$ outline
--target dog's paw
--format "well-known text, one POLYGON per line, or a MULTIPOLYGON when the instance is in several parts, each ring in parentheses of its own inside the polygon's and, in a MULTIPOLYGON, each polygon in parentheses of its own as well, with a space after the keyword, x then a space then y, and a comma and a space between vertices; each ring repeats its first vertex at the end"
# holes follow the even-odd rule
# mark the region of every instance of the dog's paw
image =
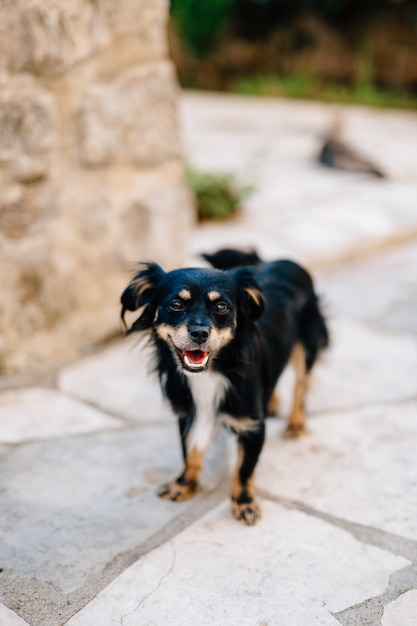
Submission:
POLYGON ((158 496, 164 499, 175 501, 183 501, 189 499, 194 496, 198 488, 198 484, 193 481, 182 481, 177 480, 165 484, 160 487, 158 491, 158 496))
POLYGON ((304 424, 293 424, 289 423, 286 428, 285 433, 284 431, 284 436, 289 439, 294 439, 298 438, 302 436, 307 432, 306 428, 304 424))
POLYGON ((261 511, 259 506, 254 499, 251 502, 239 503, 233 499, 232 504, 232 509, 234 517, 238 520, 243 522, 248 525, 253 525, 257 523, 261 517, 261 511))

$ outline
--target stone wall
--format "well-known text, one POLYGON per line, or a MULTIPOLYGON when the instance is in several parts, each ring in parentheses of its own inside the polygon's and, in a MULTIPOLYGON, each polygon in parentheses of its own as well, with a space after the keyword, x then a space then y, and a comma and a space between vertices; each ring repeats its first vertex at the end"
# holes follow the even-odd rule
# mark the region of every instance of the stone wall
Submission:
POLYGON ((167 54, 166 29, 168 0, 4 0, 0 5, 0 263, 2 279, 0 294, 0 372, 5 373, 43 371, 74 358, 119 328, 119 296, 136 261, 153 259, 169 268, 181 263, 192 218, 192 201, 185 185, 177 115, 177 88, 175 72, 167 54))

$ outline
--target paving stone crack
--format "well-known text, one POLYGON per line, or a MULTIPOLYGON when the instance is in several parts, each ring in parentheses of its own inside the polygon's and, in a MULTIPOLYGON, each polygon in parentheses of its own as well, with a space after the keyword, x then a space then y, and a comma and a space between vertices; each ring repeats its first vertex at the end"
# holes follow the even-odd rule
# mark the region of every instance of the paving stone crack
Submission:
POLYGON ((227 496, 229 489, 226 481, 222 481, 209 491, 201 491, 200 496, 187 511, 181 513, 159 531, 150 537, 146 541, 132 549, 118 554, 106 565, 100 575, 92 577, 84 586, 83 593, 64 595, 58 594, 54 600, 55 608, 55 614, 65 615, 66 619, 62 622, 62 616, 57 622, 50 611, 48 621, 43 614, 40 620, 35 620, 33 626, 61 626, 79 611, 101 591, 120 575, 130 566, 150 552, 165 543, 170 541, 178 534, 187 528, 221 503, 227 496))
POLYGON ((57 386, 54 390, 59 393, 70 399, 78 402, 96 410, 108 417, 115 419, 128 425, 134 424, 138 423, 133 420, 117 413, 103 408, 100 404, 90 400, 84 398, 75 394, 66 392, 62 390, 57 386))
POLYGON ((151 591, 147 593, 132 611, 128 613, 122 615, 120 620, 121 626, 124 626, 124 622, 125 618, 135 614, 140 608, 146 600, 156 592, 161 586, 163 581, 173 570, 175 566, 176 558, 176 551, 171 541, 168 541, 169 544, 172 550, 172 560, 170 566, 166 572, 162 576, 159 580, 156 586, 151 591))
POLYGON ((277 496, 266 491, 257 489, 262 498, 270 500, 290 509, 298 510, 336 526, 351 534, 357 540, 410 560, 412 564, 394 572, 391 576, 387 587, 382 594, 368 599, 358 604, 336 613, 332 614, 343 626, 380 626, 384 607, 407 591, 417 589, 417 542, 411 539, 395 535, 379 529, 343 519, 313 508, 301 502, 277 496))
POLYGON ((398 571, 393 573, 390 578, 388 585, 385 591, 378 596, 368 599, 363 602, 348 608, 332 615, 344 626, 357 626, 358 623, 362 626, 381 626, 381 620, 383 615, 384 607, 391 602, 395 600, 400 596, 410 590, 417 589, 417 565, 413 564, 398 571))
POLYGON ((413 224, 402 228, 395 232, 385 236, 376 237, 373 241, 367 241, 360 244, 349 246, 339 253, 332 254, 331 256, 314 258, 310 261, 310 265, 316 272, 323 272, 341 269, 353 262, 357 261, 359 257, 362 262, 384 252, 388 252, 400 245, 414 241, 417 236, 417 225, 413 224))
POLYGON ((54 390, 70 399, 74 400, 98 411, 104 415, 117 420, 121 423, 121 427, 132 428, 143 428, 170 424, 175 422, 175 417, 173 413, 171 420, 168 416, 167 418, 147 420, 135 419, 131 417, 127 417, 114 411, 105 409, 98 403, 69 392, 59 389, 59 387, 54 387, 54 390))
POLYGON ((307 514, 323 520, 348 532, 356 539, 361 542, 369 544, 407 559, 417 565, 417 541, 389 533, 379 529, 343 519, 309 506, 299 501, 277 496, 259 488, 256 492, 263 498, 277 503, 287 508, 301 511, 307 514))

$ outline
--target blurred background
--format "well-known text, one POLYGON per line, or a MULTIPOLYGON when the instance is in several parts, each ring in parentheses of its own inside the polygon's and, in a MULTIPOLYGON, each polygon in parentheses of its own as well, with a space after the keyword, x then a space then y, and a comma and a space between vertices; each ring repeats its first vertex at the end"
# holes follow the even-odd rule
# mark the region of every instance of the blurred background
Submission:
MULTIPOLYGON (((5 0, 0 3, 0 507, 1 561, 0 624, 94 624, 173 623, 239 623, 326 623, 365 624, 417 624, 417 472, 415 442, 417 438, 417 10, 416 3, 384 0, 133 0, 5 0), (224 246, 255 247, 264 259, 288 257, 310 269, 330 325, 331 346, 315 369, 307 404, 309 435, 296 443, 282 438, 286 420, 271 420, 257 480, 266 508, 260 528, 243 535, 221 503, 228 489, 229 439, 219 438, 208 456, 200 497, 178 504, 155 497, 157 485, 177 475, 181 462, 174 417, 162 398, 136 334, 125 338, 120 320, 120 296, 139 261, 156 261, 165 269, 202 262, 201 254, 224 246), (223 585, 231 563, 242 578, 223 585), (113 580, 118 587, 89 600, 113 580), (177 602, 183 587, 194 601, 177 602), (394 612, 382 620, 383 604, 394 612), (208 593, 201 580, 211 580, 208 593)), ((293 374, 287 369, 280 382, 280 417, 290 414, 293 374)))
MULTIPOLYGON (((137 260, 154 259, 168 269, 189 261, 190 254, 219 245, 259 245, 267 256, 325 248, 323 228, 337 243, 356 199, 339 212, 333 231, 328 225, 335 215, 325 188, 346 198, 351 179, 337 179, 312 168, 318 161, 330 167, 410 180, 415 166, 414 122, 409 118, 384 117, 381 111, 412 111, 417 105, 417 4, 391 0, 207 0, 67 0, 20 0, 0 5, 0 258, 3 285, 0 294, 0 373, 15 376, 44 372, 81 356, 120 333, 118 299, 137 260), (302 211, 308 202, 313 216, 314 199, 328 214, 315 217, 314 237, 302 211), (336 108, 348 103, 372 105, 366 114, 336 108), (344 131, 347 144, 334 143, 336 127, 344 131), (232 224, 224 218, 241 215, 232 224), (295 223, 291 234, 283 226, 295 223)), ((411 192, 391 185, 381 201, 381 192, 360 182, 366 192, 359 197, 387 205, 385 215, 376 219, 377 229, 388 231, 399 218, 392 210, 401 194, 406 199, 400 218, 403 229, 410 224, 402 215, 409 210, 411 192)))
POLYGON ((216 0, 212 2, 200 2, 196 0, 172 0, 169 34, 172 56, 177 67, 182 85, 189 87, 217 89, 240 93, 287 96, 297 98, 312 98, 330 101, 358 102, 383 106, 398 106, 415 107, 417 100, 417 3, 398 0, 216 0))

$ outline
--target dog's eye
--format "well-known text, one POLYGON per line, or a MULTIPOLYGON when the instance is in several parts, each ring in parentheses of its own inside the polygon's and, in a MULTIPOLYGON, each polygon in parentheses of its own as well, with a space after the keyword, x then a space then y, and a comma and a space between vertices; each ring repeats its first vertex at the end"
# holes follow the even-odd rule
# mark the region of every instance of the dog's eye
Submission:
POLYGON ((219 302, 215 305, 214 310, 214 312, 219 314, 224 315, 228 313, 230 309, 230 307, 224 302, 219 302))
POLYGON ((169 308, 174 311, 182 311, 184 310, 184 306, 182 302, 180 300, 176 299, 175 299, 169 304, 169 308))

